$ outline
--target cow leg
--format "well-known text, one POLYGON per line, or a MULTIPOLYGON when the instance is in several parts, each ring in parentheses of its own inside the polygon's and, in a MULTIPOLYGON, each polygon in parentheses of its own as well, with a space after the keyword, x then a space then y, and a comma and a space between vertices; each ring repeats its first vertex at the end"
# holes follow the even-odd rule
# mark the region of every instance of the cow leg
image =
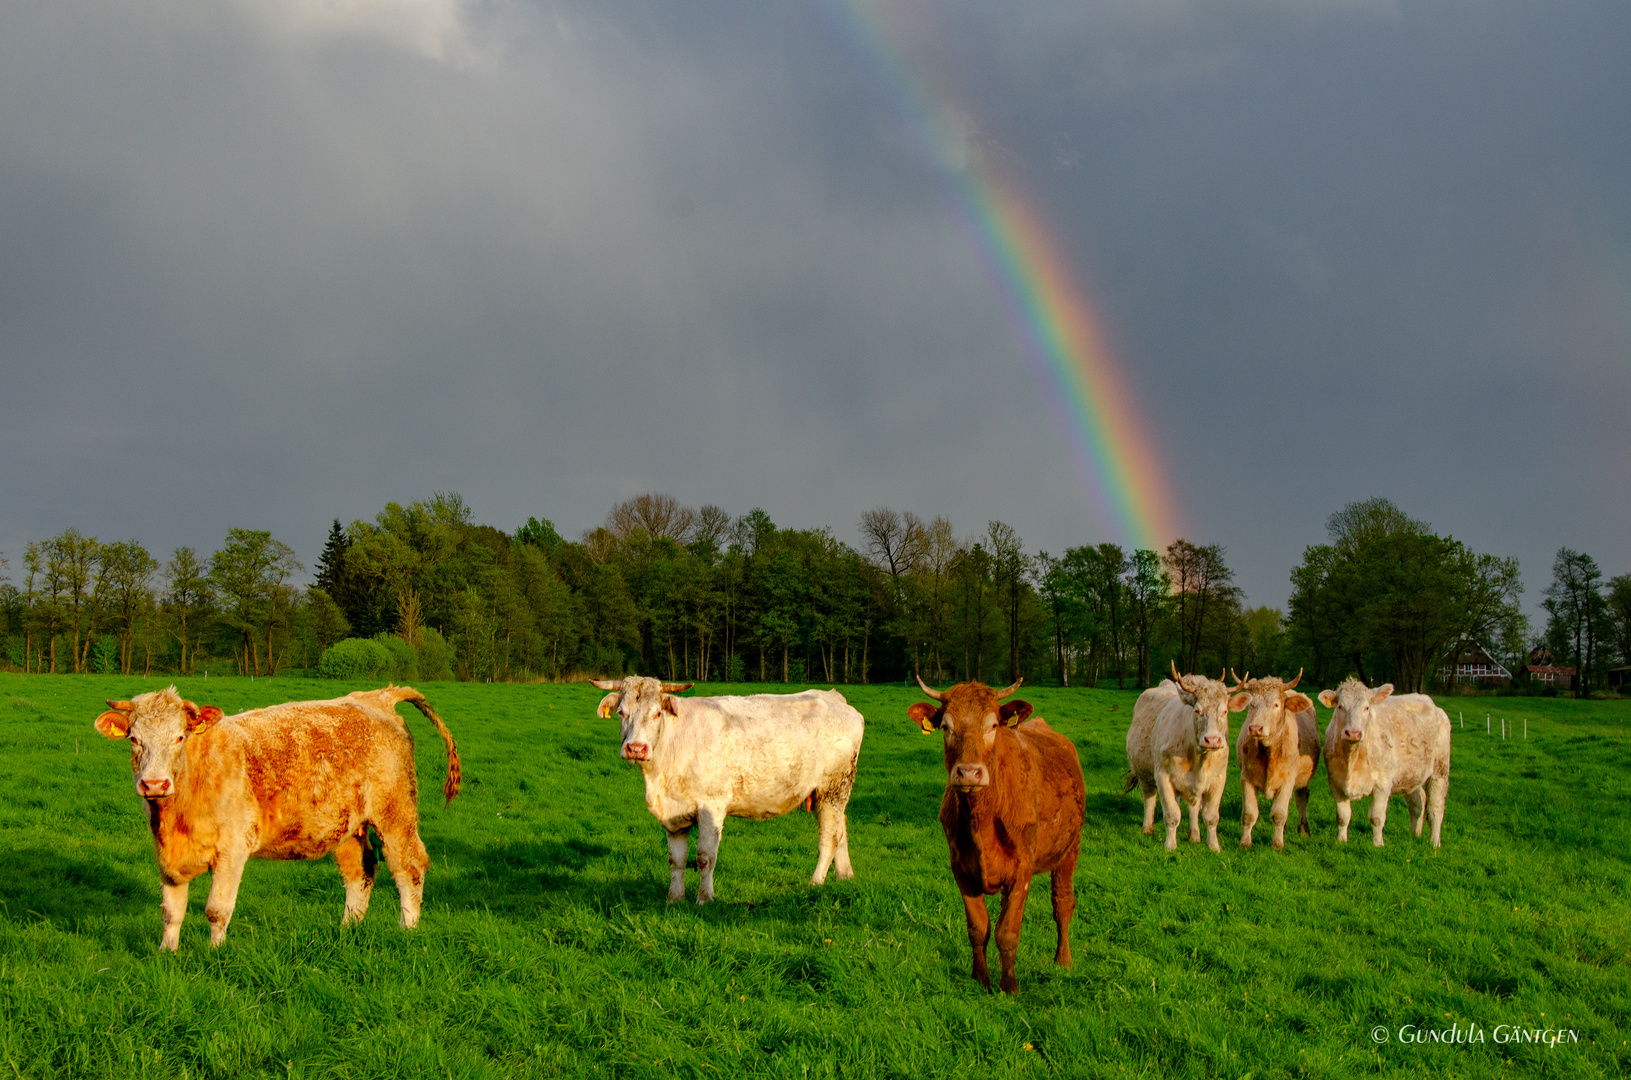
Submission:
POLYGON ((1373 832, 1373 843, 1375 847, 1385 846, 1383 837, 1390 795, 1391 782, 1381 784, 1371 797, 1370 822, 1373 832))
POLYGON ((1309 791, 1306 786, 1295 791, 1295 798, 1298 814, 1298 834, 1305 836, 1311 836, 1311 831, 1309 826, 1307 810, 1309 791))
POLYGON ((428 855, 414 824, 399 829, 380 832, 386 861, 391 871, 399 896, 401 926, 410 930, 416 926, 421 912, 423 882, 429 863, 428 855))
POLYGON ((699 872, 699 882, 698 905, 705 904, 715 899, 713 879, 725 816, 723 812, 708 808, 700 808, 697 817, 697 846, 696 859, 699 872))
POLYGON ((1288 780, 1276 794, 1271 810, 1271 822, 1273 826, 1272 846, 1276 850, 1283 850, 1284 844, 1285 827, 1289 817, 1289 811, 1292 794, 1292 784, 1288 780))
POLYGON ((1154 817, 1159 795, 1156 785, 1152 782, 1148 783, 1140 781, 1141 796, 1143 800, 1144 810, 1142 830, 1144 835, 1153 836, 1153 829, 1154 817))
POLYGON ((965 895, 963 897, 967 926, 967 931, 972 953, 972 963, 971 976, 986 989, 991 989, 986 957, 987 945, 990 934, 990 918, 984 895, 965 895))
POLYGON ((1337 824, 1337 842, 1346 843, 1348 839, 1348 831, 1351 818, 1352 803, 1350 799, 1336 797, 1334 801, 1337 824))
POLYGON ((1177 845, 1176 837, 1181 815, 1181 810, 1169 776, 1159 771, 1156 778, 1166 829, 1165 850, 1174 851, 1177 845))
POLYGON ((671 872, 671 882, 668 898, 670 903, 683 899, 685 892, 685 871, 690 844, 690 828, 686 827, 676 831, 668 831, 667 842, 671 872))
POLYGON ((185 916, 188 900, 189 880, 182 880, 177 882, 163 881, 161 889, 161 912, 163 928, 160 948, 174 952, 178 950, 180 929, 185 916))
POLYGON ((343 839, 334 853, 336 863, 345 883, 345 907, 341 925, 348 925, 362 921, 369 905, 376 867, 376 856, 368 839, 366 825, 361 832, 343 839))
POLYGON ((227 928, 235 908, 236 897, 247 860, 247 853, 231 851, 219 854, 211 874, 211 887, 206 904, 205 913, 210 926, 210 942, 213 947, 223 944, 227 928))
POLYGON ((1430 778, 1427 785, 1428 818, 1429 822, 1431 843, 1434 848, 1440 848, 1441 830, 1447 796, 1448 776, 1430 778))
POLYGON ((820 885, 824 883, 830 865, 836 860, 839 879, 853 878, 853 871, 849 864, 847 849, 847 825, 843 806, 823 794, 818 809, 820 835, 818 863, 811 879, 811 885, 820 885))
POLYGON ((1220 819, 1220 807, 1224 784, 1220 781, 1214 789, 1203 794, 1198 792, 1198 803, 1204 800, 1203 819, 1206 826, 1206 842, 1210 851, 1217 852, 1221 850, 1218 835, 1218 827, 1220 819))
POLYGON ((1424 822, 1427 803, 1427 794, 1421 787, 1413 791, 1405 793, 1404 797, 1410 817, 1412 836, 1421 837, 1424 822))
POLYGON ((1073 851, 1051 874, 1051 891, 1057 936, 1056 965, 1068 967, 1073 964, 1070 946, 1070 927, 1076 905, 1073 880, 1079 848, 1073 851))
POLYGON ((1252 846, 1252 831, 1259 817, 1259 813, 1257 801, 1257 788, 1243 777, 1242 782, 1242 834, 1240 846, 1248 848, 1252 846))
POLYGON ((1001 967, 1000 988, 1004 993, 1015 994, 1019 991, 1015 973, 1015 965, 1022 924, 1023 912, 1032 876, 1029 865, 1021 864, 1017 870, 1018 879, 1003 891, 1003 899, 997 925, 996 938, 1001 967))
POLYGON ((1193 800, 1189 804, 1189 829, 1188 842, 1193 843, 1199 843, 1201 839, 1200 822, 1202 806, 1205 797, 1203 792, 1197 791, 1193 800))

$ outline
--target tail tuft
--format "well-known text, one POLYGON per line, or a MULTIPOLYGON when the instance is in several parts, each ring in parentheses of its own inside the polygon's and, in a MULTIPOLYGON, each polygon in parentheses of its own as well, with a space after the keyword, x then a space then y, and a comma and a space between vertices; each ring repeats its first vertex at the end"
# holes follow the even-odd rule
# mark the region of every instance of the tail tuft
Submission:
POLYGON ((1122 778, 1122 794, 1126 794, 1138 786, 1138 781, 1135 775, 1129 770, 1122 778))

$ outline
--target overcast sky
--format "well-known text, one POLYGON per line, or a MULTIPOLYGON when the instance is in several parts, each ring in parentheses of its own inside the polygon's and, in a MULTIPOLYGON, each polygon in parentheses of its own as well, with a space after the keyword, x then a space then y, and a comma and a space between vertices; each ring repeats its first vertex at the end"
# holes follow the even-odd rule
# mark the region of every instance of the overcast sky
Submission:
MULTIPOLYGON (((1003 310, 946 199, 947 179, 918 149, 889 77, 850 36, 849 0, 472 2, 443 0, 0 0, 0 544, 16 580, 23 544, 73 526, 105 540, 138 538, 162 558, 181 543, 213 551, 229 527, 269 528, 311 566, 329 526, 444 489, 464 494, 478 520, 509 530, 536 514, 574 537, 620 499, 654 490, 856 540, 856 518, 878 504, 948 517, 962 534, 1005 520, 1034 550, 1126 539, 1098 511, 1003 310)), ((1592 552, 1611 576, 1631 568, 1631 4, 1484 0, 926 0, 907 5, 899 58, 933 71, 985 147, 1020 175, 1096 306, 1164 460, 1189 539, 1225 545, 1250 603, 1284 604, 1290 569, 1344 503, 1380 494, 1481 551, 1520 556, 1532 607, 1561 544, 1592 552)))

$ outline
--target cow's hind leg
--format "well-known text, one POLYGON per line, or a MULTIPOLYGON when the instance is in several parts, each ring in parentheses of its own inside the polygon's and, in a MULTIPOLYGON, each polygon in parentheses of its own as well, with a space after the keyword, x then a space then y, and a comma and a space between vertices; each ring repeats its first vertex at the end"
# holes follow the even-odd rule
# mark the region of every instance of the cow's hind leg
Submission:
POLYGON ((829 866, 835 863, 838 876, 842 881, 854 878, 847 848, 847 804, 853 787, 854 761, 844 774, 834 778, 819 794, 818 812, 820 835, 819 861, 810 883, 817 885, 824 883, 829 866))
POLYGON ((972 953, 971 976, 986 989, 991 989, 987 963, 987 945, 990 934, 990 918, 984 895, 963 895, 968 937, 972 953))
POLYGON ((1423 789, 1419 788, 1413 791, 1405 793, 1404 797, 1410 817, 1412 836, 1421 837, 1427 804, 1427 795, 1423 789))
POLYGON ((1391 781, 1380 784, 1371 797, 1370 814, 1370 822, 1373 832, 1373 846, 1378 847, 1384 846, 1384 832, 1390 795, 1391 781))
POLYGON ((723 826, 726 815, 723 811, 713 808, 700 808, 697 817, 697 846, 696 859, 699 875, 698 905, 705 904, 715 899, 714 876, 723 826))
POLYGON ((1051 877, 1051 890, 1057 937, 1055 964, 1067 967, 1073 965, 1070 944, 1070 926, 1076 905, 1073 881, 1078 851, 1073 849, 1067 860, 1053 871, 1051 877))
POLYGON ((1177 845, 1176 836, 1182 813, 1178 798, 1170 779, 1164 772, 1159 772, 1156 778, 1166 829, 1165 850, 1174 851, 1177 845))
POLYGON ((1154 830, 1154 817, 1159 795, 1156 785, 1153 781, 1147 782, 1139 781, 1144 810, 1142 829, 1144 835, 1152 837, 1154 830))
POLYGON ((1441 830, 1447 797, 1448 777, 1446 775, 1433 777, 1427 784, 1428 819, 1431 843, 1434 848, 1441 847, 1441 830))
POLYGON ((1307 811, 1309 790, 1306 786, 1295 790, 1295 798, 1298 815, 1298 834, 1305 836, 1311 836, 1307 811))
POLYGON ((342 926, 361 922, 368 908, 374 882, 377 860, 365 826, 359 833, 345 838, 334 851, 335 861, 345 883, 345 904, 342 926))
POLYGON ((385 859, 391 871, 399 896, 401 926, 410 930, 416 926, 421 912, 423 883, 429 864, 428 854, 417 831, 417 822, 412 820, 395 827, 383 827, 375 823, 383 844, 385 859))

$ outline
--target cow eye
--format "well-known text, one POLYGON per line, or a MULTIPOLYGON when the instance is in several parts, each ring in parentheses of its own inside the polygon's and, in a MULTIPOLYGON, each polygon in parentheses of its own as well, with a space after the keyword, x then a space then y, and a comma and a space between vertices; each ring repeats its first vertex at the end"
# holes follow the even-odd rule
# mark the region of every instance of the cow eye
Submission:
POLYGON ((179 744, 183 742, 185 737, 184 735, 178 735, 175 740, 176 743, 179 744))
POLYGON ((138 745, 139 741, 138 737, 133 734, 129 736, 129 740, 132 745, 138 745))

